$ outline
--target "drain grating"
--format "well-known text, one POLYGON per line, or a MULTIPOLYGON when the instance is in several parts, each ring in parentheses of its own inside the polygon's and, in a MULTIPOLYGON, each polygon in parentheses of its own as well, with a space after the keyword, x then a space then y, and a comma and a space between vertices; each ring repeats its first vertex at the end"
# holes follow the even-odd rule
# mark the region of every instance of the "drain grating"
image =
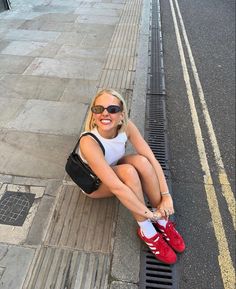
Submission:
POLYGON ((166 125, 165 106, 165 101, 164 96, 152 94, 147 94, 147 102, 146 121, 145 130, 146 134, 145 137, 155 156, 160 163, 167 178, 169 176, 168 157, 167 142, 166 129, 167 123, 166 125))
POLYGON ((145 280, 146 281, 140 282, 140 288, 153 289, 157 288, 160 289, 172 289, 177 287, 173 287, 175 282, 174 283, 175 275, 175 267, 172 265, 167 265, 158 261, 151 252, 147 251, 146 254, 142 254, 141 257, 141 264, 145 264, 142 270, 141 275, 141 280, 145 280))
MULTIPOLYGON (((148 78, 148 85, 146 99, 146 113, 145 134, 145 138, 162 167, 168 182, 168 185, 171 193, 170 172, 168 162, 167 131, 167 123, 165 103, 165 87, 163 54, 162 39, 161 26, 160 7, 159 0, 152 0, 152 8, 151 31, 149 46, 150 56, 149 62, 150 64, 148 78)), ((143 245, 141 252, 140 277, 139 289, 177 289, 177 265, 167 265, 157 260, 152 253, 148 250, 147 246, 143 245)), ((150 208, 150 202, 146 201, 148 207, 150 208)))
POLYGON ((36 194, 18 192, 6 191, 3 195, 0 201, 0 224, 16 226, 22 226, 34 201, 35 195, 36 194))

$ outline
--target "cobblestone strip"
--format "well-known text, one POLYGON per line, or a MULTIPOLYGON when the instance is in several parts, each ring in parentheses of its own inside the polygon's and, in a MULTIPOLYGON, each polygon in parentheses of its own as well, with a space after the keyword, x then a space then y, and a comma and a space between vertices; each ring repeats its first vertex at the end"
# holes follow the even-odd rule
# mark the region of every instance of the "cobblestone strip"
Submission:
POLYGON ((136 60, 136 50, 140 19, 142 4, 142 0, 132 0, 127 2, 124 8, 119 24, 117 25, 111 42, 111 46, 109 47, 107 60, 101 75, 99 86, 103 88, 108 87, 116 89, 121 92, 128 89, 133 89, 133 82, 135 70, 136 60))
POLYGON ((102 199, 94 200, 87 198, 76 186, 63 186, 62 190, 60 194, 48 232, 45 243, 48 246, 53 246, 66 247, 79 250, 83 250, 89 252, 94 252, 111 253, 112 249, 112 236, 114 233, 114 222, 117 211, 117 203, 115 199, 102 199))
POLYGON ((109 268, 110 266, 110 259, 109 255, 94 253, 88 253, 53 247, 42 247, 37 256, 37 262, 32 271, 29 279, 25 283, 23 289, 48 289, 55 288, 53 289, 70 288, 97 288, 102 289, 107 288, 109 268))

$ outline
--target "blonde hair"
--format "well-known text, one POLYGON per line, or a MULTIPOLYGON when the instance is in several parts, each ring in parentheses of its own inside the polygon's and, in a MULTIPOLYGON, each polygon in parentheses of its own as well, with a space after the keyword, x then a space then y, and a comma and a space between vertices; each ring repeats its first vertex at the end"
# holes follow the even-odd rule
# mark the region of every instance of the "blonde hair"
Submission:
POLYGON ((103 89, 96 94, 92 100, 89 109, 85 122, 85 131, 90 131, 96 127, 96 125, 94 121, 93 120, 93 114, 91 110, 92 107, 94 106, 97 99, 99 97, 103 94, 105 93, 110 94, 117 98, 120 102, 121 103, 122 111, 124 114, 124 118, 122 121, 122 125, 121 123, 118 127, 118 130, 123 131, 125 130, 128 122, 128 113, 126 104, 124 98, 116 91, 112 89, 103 89))

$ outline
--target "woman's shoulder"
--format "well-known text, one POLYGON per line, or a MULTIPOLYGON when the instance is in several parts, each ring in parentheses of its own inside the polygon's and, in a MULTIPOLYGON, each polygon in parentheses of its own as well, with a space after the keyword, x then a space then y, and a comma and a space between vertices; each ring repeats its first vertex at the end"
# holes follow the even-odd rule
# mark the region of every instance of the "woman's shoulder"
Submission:
POLYGON ((80 144, 83 145, 91 144, 96 143, 96 137, 97 137, 95 133, 91 131, 85 131, 81 133, 80 138, 80 144))
POLYGON ((85 155, 92 152, 99 150, 99 151, 101 150, 101 146, 98 142, 98 140, 93 137, 89 134, 82 133, 80 139, 80 143, 79 148, 81 152, 85 155))
POLYGON ((127 125, 126 130, 126 134, 129 139, 133 132, 134 133, 136 130, 137 132, 137 128, 136 126, 133 122, 133 121, 129 119, 127 125))

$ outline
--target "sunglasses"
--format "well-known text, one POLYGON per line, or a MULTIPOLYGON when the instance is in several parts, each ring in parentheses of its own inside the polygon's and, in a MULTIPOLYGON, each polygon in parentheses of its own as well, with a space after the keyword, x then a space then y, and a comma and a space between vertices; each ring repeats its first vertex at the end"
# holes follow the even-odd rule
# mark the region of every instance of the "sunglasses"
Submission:
POLYGON ((96 114, 100 114, 103 113, 103 112, 105 109, 109 112, 107 113, 114 114, 120 112, 122 110, 120 106, 116 105, 111 105, 107 107, 103 107, 102 105, 96 105, 92 107, 91 110, 92 112, 96 114))

